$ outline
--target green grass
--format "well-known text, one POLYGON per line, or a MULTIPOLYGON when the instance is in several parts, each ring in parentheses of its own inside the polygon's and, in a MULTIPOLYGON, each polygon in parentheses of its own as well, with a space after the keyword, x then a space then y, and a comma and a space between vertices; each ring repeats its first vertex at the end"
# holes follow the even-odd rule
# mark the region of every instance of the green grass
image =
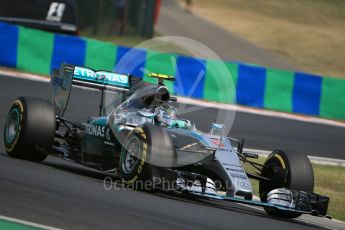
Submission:
MULTIPOLYGON (((345 222, 345 167, 330 166, 326 166, 313 164, 314 176, 315 184, 314 188, 314 192, 323 195, 330 197, 330 201, 328 210, 328 214, 334 218, 345 222)), ((254 180, 251 180, 253 188, 253 191, 256 196, 259 196, 259 189, 258 182, 254 180)), ((247 164, 243 165, 247 171, 253 171, 251 166, 247 164)), ((266 160, 264 159, 266 158, 260 157, 257 162, 262 163, 266 160)))
POLYGON ((269 51, 285 57, 300 70, 326 76, 334 76, 345 77, 345 67, 344 63, 345 55, 345 48, 344 44, 345 36, 345 1, 341 0, 292 0, 288 1, 282 0, 267 0, 263 1, 241 0, 194 0, 193 12, 199 16, 216 24, 249 40, 253 43, 269 51))
POLYGON ((318 165, 313 165, 314 170, 315 184, 315 192, 325 195, 330 197, 329 214, 334 218, 340 220, 345 221, 345 168, 343 167, 326 166, 318 165))

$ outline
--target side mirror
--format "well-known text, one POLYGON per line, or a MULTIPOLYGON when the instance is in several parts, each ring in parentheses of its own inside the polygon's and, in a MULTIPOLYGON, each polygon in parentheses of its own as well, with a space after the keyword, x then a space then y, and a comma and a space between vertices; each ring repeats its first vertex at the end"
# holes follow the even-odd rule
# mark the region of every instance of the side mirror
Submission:
POLYGON ((177 98, 175 97, 170 97, 170 101, 175 102, 177 102, 177 98))
POLYGON ((259 157, 259 155, 258 154, 250 153, 242 153, 245 157, 249 158, 258 159, 259 157))
POLYGON ((238 141, 237 147, 237 151, 238 153, 242 153, 243 151, 244 145, 244 141, 243 137, 239 143, 238 141))
POLYGON ((224 135, 224 130, 225 126, 222 124, 212 123, 210 131, 210 134, 213 135, 223 137, 224 135))

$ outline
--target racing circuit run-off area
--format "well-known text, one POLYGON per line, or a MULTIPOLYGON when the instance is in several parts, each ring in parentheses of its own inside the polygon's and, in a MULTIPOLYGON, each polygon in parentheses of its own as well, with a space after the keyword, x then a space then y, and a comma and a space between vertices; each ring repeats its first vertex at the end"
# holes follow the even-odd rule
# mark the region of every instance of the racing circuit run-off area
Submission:
MULTIPOLYGON (((270 11, 273 6, 267 3, 254 3, 250 1, 220 0, 209 3, 204 1, 146 0, 102 0, 16 1, 0 0, 0 109, 2 141, 0 145, 0 229, 243 229, 262 229, 268 226, 280 229, 345 229, 344 204, 345 159, 344 155, 345 113, 341 105, 345 105, 344 79, 316 75, 299 71, 300 67, 279 54, 245 37, 242 32, 245 26, 237 34, 206 18, 216 10, 223 14, 229 5, 250 18, 261 12, 261 4, 266 7, 265 17, 278 17, 270 11), (204 5, 211 4, 204 16, 199 14, 204 5), (256 13, 249 10, 252 5, 259 9, 256 13), (222 11, 214 6, 223 6, 222 11)), ((287 12, 294 8, 277 0, 274 7, 277 12, 283 7, 287 12)), ((303 0, 306 15, 311 5, 303 0)), ((263 19, 267 26, 274 26, 263 19)))

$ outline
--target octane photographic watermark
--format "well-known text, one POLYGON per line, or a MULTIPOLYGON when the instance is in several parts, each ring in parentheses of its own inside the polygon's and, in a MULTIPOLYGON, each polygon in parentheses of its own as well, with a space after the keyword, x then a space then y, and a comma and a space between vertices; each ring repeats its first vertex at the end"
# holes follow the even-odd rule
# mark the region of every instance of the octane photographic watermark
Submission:
MULTIPOLYGON (((115 191, 128 191, 133 190, 150 191, 154 191, 156 190, 182 192, 192 188, 194 186, 198 187, 201 191, 201 186, 197 184, 197 181, 189 180, 168 180, 164 178, 154 178, 154 180, 140 180, 133 183, 126 183, 119 179, 114 179, 114 177, 108 176, 103 179, 103 188, 108 191, 114 190, 115 191)), ((211 187, 217 191, 221 190, 225 190, 225 188, 231 188, 231 184, 227 182, 222 183, 221 181, 214 181, 214 186, 211 187)))
MULTIPOLYGON (((115 72, 137 75, 140 73, 146 81, 152 82, 158 79, 151 79, 147 76, 151 73, 157 73, 170 75, 174 75, 175 82, 164 81, 167 88, 176 96, 187 99, 196 99, 201 101, 192 103, 182 103, 178 101, 172 105, 178 110, 180 116, 193 122, 196 128, 203 126, 203 132, 207 133, 208 131, 204 124, 211 126, 212 123, 223 124, 225 129, 223 131, 226 136, 231 128, 237 111, 214 108, 210 111, 208 107, 202 105, 202 100, 206 100, 227 103, 233 103, 236 97, 236 87, 231 73, 229 68, 215 52, 201 43, 195 40, 183 37, 175 36, 161 36, 143 42, 128 51, 117 63, 114 69, 115 72), (176 55, 176 53, 184 53, 181 55, 176 55), (199 120, 194 119, 198 116, 199 120)), ((105 104, 114 100, 114 94, 108 93, 105 96, 105 104)), ((157 166, 169 166, 163 162, 148 162, 157 166)), ((115 135, 121 135, 116 130, 112 130, 115 135)), ((117 137, 117 140, 124 141, 124 137, 117 137)), ((175 168, 178 165, 168 165, 175 168)), ((202 159, 195 159, 196 162, 202 159)), ((126 143, 121 143, 124 147, 126 143)))
POLYGON ((155 178, 155 180, 143 180, 135 181, 135 183, 125 183, 124 181, 118 180, 114 180, 114 178, 110 177, 105 177, 103 181, 103 188, 108 191, 110 190, 121 191, 138 190, 149 191, 154 190, 158 187, 163 190, 170 191, 176 191, 180 188, 179 187, 176 180, 170 181, 163 179, 159 178, 155 178))

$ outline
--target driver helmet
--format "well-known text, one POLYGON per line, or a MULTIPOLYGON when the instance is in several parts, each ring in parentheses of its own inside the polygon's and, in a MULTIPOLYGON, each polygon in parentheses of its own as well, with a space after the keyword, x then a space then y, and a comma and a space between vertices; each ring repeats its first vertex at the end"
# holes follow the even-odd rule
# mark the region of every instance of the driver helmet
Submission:
POLYGON ((172 125, 174 120, 178 119, 179 114, 178 114, 177 110, 173 107, 168 105, 164 105, 160 107, 159 107, 157 115, 158 120, 164 124, 168 125, 172 125))
POLYGON ((174 119, 178 118, 179 115, 175 107, 168 105, 164 105, 161 107, 161 111, 167 115, 167 116, 171 118, 176 118, 174 119))

